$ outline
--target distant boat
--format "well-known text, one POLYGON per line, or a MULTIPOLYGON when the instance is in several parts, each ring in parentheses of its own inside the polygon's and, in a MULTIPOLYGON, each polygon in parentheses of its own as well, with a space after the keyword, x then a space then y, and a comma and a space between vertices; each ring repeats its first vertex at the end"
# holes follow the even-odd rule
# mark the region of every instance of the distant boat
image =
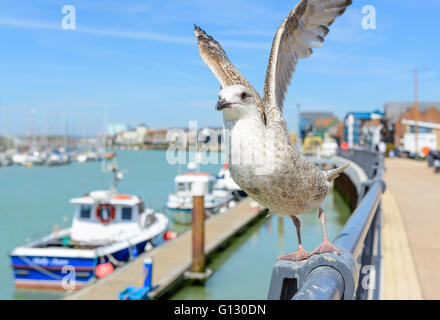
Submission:
POLYGON ((225 190, 231 193, 233 196, 235 200, 240 200, 243 198, 247 197, 247 196, 246 192, 241 189, 235 182, 232 178, 231 174, 229 170, 228 165, 229 164, 225 163, 224 168, 220 169, 217 175, 215 184, 214 185, 214 189, 217 190, 225 190))
POLYGON ((61 152, 57 150, 53 150, 49 155, 47 158, 46 163, 49 166, 61 165, 66 164, 70 162, 69 156, 64 152, 61 152))
POLYGON ((195 182, 201 182, 204 186, 205 193, 204 196, 204 204, 205 210, 208 214, 215 213, 222 208, 227 208, 229 203, 233 198, 232 194, 225 190, 214 190, 214 184, 216 180, 215 176, 201 172, 188 172, 181 175, 177 175, 174 180, 175 182, 175 192, 169 195, 167 205, 174 220, 175 221, 181 224, 187 224, 191 223, 191 213, 193 206, 192 184, 195 182))
POLYGON ((116 190, 116 182, 121 179, 121 173, 117 171, 117 166, 112 166, 111 170, 114 174, 114 182, 111 190, 94 191, 81 197, 69 200, 74 206, 74 211, 72 227, 62 230, 56 231, 45 237, 14 249, 10 254, 14 277, 14 283, 17 288, 28 288, 74 290, 79 289, 87 285, 93 278, 106 276, 119 266, 161 243, 163 235, 168 227, 168 217, 149 208, 144 208, 144 202, 139 196, 118 194, 116 190))
POLYGON ((88 157, 86 153, 81 153, 77 155, 76 158, 77 162, 82 163, 86 162, 88 159, 88 157))
POLYGON ((13 164, 18 165, 26 165, 26 164, 28 161, 28 155, 25 153, 16 153, 12 155, 11 159, 13 164))
POLYGON ((47 158, 47 154, 45 152, 41 152, 37 150, 33 150, 28 156, 27 162, 33 165, 43 165, 45 162, 47 158))

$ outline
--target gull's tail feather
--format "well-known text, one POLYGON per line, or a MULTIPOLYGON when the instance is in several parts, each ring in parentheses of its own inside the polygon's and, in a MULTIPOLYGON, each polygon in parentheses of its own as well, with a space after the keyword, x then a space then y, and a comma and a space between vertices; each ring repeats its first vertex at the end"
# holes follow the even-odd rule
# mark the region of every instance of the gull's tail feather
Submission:
POLYGON ((325 171, 324 172, 327 178, 327 181, 330 182, 337 178, 341 172, 343 172, 350 164, 350 162, 349 162, 344 165, 338 168, 325 171))

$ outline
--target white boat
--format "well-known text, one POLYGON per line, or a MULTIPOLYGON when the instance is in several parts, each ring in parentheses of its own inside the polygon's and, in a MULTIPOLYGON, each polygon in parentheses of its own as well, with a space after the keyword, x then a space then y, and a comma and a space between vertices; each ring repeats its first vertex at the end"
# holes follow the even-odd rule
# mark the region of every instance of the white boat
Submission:
POLYGON ((235 182, 232 178, 231 174, 228 168, 228 164, 226 163, 225 162, 224 168, 220 169, 217 175, 217 178, 213 188, 216 190, 225 190, 231 193, 233 196, 235 200, 240 200, 245 197, 247 197, 247 196, 246 192, 241 189, 235 182))
POLYGON ((221 208, 227 208, 229 203, 233 198, 232 194, 226 190, 213 189, 216 179, 214 176, 207 173, 199 172, 188 172, 175 177, 175 192, 168 197, 167 207, 172 215, 174 220, 175 221, 181 224, 187 224, 191 223, 191 213, 193 206, 192 184, 195 182, 199 182, 203 184, 204 188, 204 203, 205 211, 209 214, 218 212, 221 208))
POLYGON ((33 165, 42 165, 46 161, 47 155, 45 152, 42 152, 38 150, 32 150, 28 156, 28 157, 27 161, 33 165))
POLYGON ((47 158, 46 163, 46 164, 50 166, 61 165, 66 164, 70 162, 70 160, 68 156, 65 152, 61 152, 57 150, 55 150, 51 152, 47 158))
POLYGON ((77 162, 82 163, 86 162, 88 159, 88 157, 86 153, 81 153, 77 155, 76 158, 77 162))
POLYGON ((114 174, 114 184, 111 190, 94 191, 81 197, 69 200, 74 207, 72 226, 64 230, 56 231, 45 237, 14 249, 10 254, 14 277, 15 286, 21 288, 57 289, 72 290, 79 289, 87 285, 91 279, 108 275, 115 268, 136 257, 144 251, 149 250, 163 241, 162 237, 168 227, 168 218, 163 214, 148 208, 144 208, 144 202, 140 197, 132 195, 121 195, 116 192, 116 182, 121 179, 121 174, 114 165, 111 170, 114 174))
POLYGON ((28 161, 28 155, 25 153, 14 153, 11 158, 13 163, 17 165, 26 165, 28 161))

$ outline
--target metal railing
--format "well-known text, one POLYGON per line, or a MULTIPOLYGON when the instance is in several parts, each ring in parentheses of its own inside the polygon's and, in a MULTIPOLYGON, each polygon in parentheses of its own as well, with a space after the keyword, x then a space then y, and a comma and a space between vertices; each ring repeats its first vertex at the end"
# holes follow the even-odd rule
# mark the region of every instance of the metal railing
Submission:
POLYGON ((381 196, 385 189, 385 183, 382 178, 383 170, 383 158, 376 153, 360 150, 349 150, 343 152, 339 152, 338 155, 357 163, 365 170, 370 180, 364 183, 359 199, 359 204, 333 243, 339 249, 341 254, 328 253, 315 255, 304 261, 295 262, 283 260, 276 263, 273 269, 268 299, 317 300, 340 299, 380 299, 381 251, 381 196))

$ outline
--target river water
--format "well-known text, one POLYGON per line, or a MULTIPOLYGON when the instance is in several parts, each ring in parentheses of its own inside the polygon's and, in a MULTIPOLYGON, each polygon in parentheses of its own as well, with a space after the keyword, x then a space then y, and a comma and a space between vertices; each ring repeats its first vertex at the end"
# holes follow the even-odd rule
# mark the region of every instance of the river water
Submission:
MULTIPOLYGON (((97 189, 109 189, 112 178, 111 173, 102 173, 100 162, 88 162, 83 164, 75 163, 57 167, 36 166, 31 168, 21 167, 4 167, 0 169, 0 299, 56 299, 61 297, 60 293, 43 291, 15 290, 13 284, 13 277, 8 254, 12 249, 29 241, 40 238, 51 232, 54 226, 67 227, 71 224, 72 210, 69 199, 97 189)), ((290 220, 274 216, 269 219, 264 219, 242 234, 232 245, 215 257, 209 267, 216 271, 204 287, 188 286, 176 293, 172 298, 187 299, 239 299, 265 298, 272 265, 277 255, 294 250, 297 243, 293 225, 290 220)), ((117 150, 119 168, 127 170, 118 186, 119 193, 140 195, 147 205, 163 212, 168 195, 173 189, 173 180, 176 174, 185 168, 167 163, 165 151, 127 151, 117 150)), ((324 208, 327 213, 329 238, 336 236, 349 215, 349 209, 337 193, 332 193, 324 203, 324 208)), ((321 235, 320 224, 317 218, 317 213, 305 214, 302 219, 303 229, 303 241, 306 248, 310 250, 319 243, 321 235)), ((201 165, 201 171, 216 174, 222 165, 218 164, 201 165)), ((187 227, 172 224, 171 229, 177 232, 183 232, 187 227)))

